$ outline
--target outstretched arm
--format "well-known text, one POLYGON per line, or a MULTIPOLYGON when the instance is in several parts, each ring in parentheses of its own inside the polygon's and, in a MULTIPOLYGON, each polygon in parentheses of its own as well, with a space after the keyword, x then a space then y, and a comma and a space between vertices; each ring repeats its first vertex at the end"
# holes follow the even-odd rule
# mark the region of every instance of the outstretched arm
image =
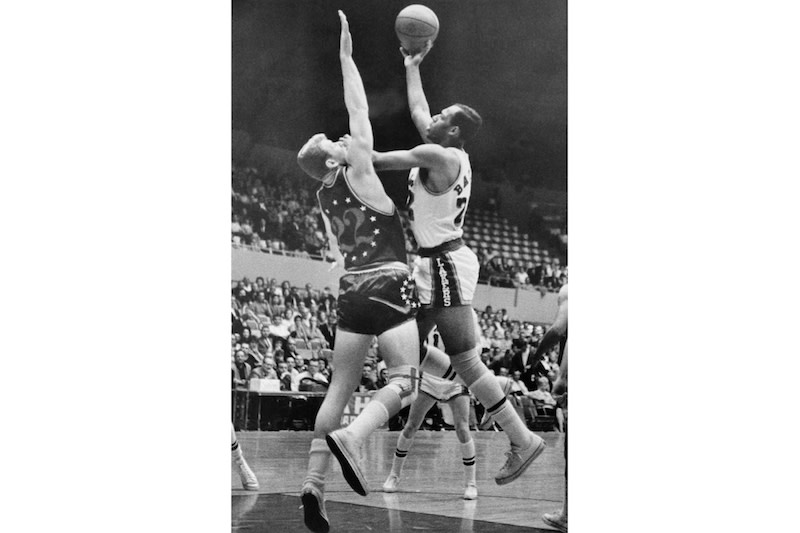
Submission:
POLYGON ((338 11, 341 24, 340 47, 340 59, 343 78, 345 104, 348 110, 351 139, 347 157, 348 162, 356 173, 363 176, 373 170, 372 163, 373 134, 368 114, 368 105, 364 86, 359 72, 352 57, 353 46, 347 19, 342 10, 338 11))
POLYGON ((406 68, 407 93, 410 112, 413 121, 422 138, 426 143, 429 142, 426 131, 432 120, 430 109, 423 90, 419 65, 432 47, 432 41, 428 41, 423 49, 418 53, 411 55, 401 47, 401 52, 404 57, 404 64, 406 68))
POLYGON ((567 294, 567 286, 564 286, 559 293, 558 300, 558 311, 554 322, 545 334, 538 346, 534 354, 534 360, 544 354, 551 347, 557 343, 567 330, 568 301, 567 294))
POLYGON ((372 155, 374 167, 379 171, 388 170, 403 170, 418 167, 441 170, 445 169, 448 159, 450 156, 445 148, 437 144, 424 144, 416 147, 410 150, 400 150, 385 152, 372 151, 372 155))

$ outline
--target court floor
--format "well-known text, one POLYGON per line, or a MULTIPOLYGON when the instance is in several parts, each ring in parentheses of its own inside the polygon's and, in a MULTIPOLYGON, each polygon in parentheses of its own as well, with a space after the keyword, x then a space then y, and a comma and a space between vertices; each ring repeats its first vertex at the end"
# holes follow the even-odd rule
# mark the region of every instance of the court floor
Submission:
MULTIPOLYGON (((454 431, 419 431, 406 461, 397 494, 382 493, 381 487, 390 470, 398 432, 379 430, 371 436, 364 449, 369 470, 365 473, 371 492, 365 498, 354 493, 345 482, 335 458, 326 481, 326 507, 333 532, 479 532, 484 533, 553 531, 541 519, 542 513, 556 511, 561 505, 564 482, 563 434, 551 432, 539 433, 549 446, 519 479, 507 485, 497 486, 492 478, 504 462, 507 440, 503 432, 472 432, 476 447, 478 499, 474 501, 463 500, 463 472, 459 444, 454 431)), ((243 491, 237 470, 232 469, 232 531, 254 533, 283 533, 306 532, 300 507, 299 491, 305 472, 312 433, 290 431, 268 432, 237 432, 245 457, 262 485, 258 492, 243 491)))

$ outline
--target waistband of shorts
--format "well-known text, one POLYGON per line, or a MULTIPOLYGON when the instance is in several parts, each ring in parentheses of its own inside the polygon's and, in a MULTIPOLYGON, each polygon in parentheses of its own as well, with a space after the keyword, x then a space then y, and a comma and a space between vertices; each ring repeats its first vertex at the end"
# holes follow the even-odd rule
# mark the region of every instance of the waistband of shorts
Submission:
POLYGON ((446 242, 432 248, 418 248, 417 254, 422 257, 431 257, 438 254, 456 250, 464 246, 463 238, 457 238, 446 242))
POLYGON ((382 270, 401 270, 405 272, 410 273, 409 266, 400 262, 395 261, 377 265, 373 265, 361 269, 353 270, 347 270, 345 274, 361 274, 379 271, 382 270))

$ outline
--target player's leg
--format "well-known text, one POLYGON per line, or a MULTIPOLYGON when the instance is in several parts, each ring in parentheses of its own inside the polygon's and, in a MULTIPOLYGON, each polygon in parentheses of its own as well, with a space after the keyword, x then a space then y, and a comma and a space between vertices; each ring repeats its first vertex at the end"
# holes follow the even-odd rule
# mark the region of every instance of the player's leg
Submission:
POLYGON ((411 405, 408 419, 398 438, 398 439, 390 473, 383 486, 384 492, 396 492, 403 466, 407 456, 413 443, 414 436, 423 422, 428 411, 435 404, 436 400, 427 394, 421 393, 411 405))
POLYGON ((310 448, 308 468, 301 492, 301 499, 303 503, 305 524, 311 530, 317 532, 328 532, 329 524, 324 506, 324 486, 325 476, 329 468, 331 453, 325 439, 326 435, 339 427, 342 415, 348 402, 359 383, 366 353, 372 340, 371 335, 362 335, 338 329, 334 357, 336 368, 323 402, 316 416, 314 434, 310 448))
POLYGON ((477 498, 476 475, 476 458, 475 447, 469 427, 469 414, 470 400, 468 395, 463 394, 456 397, 449 402, 453 415, 456 434, 460 444, 463 464, 465 468, 465 488, 464 499, 473 500, 477 498))
MULTIPOLYGON (((355 420, 347 427, 332 432, 326 438, 329 446, 342 466, 344 476, 353 490, 362 495, 366 495, 369 491, 360 466, 361 447, 368 436, 404 407, 413 403, 417 396, 418 384, 418 332, 415 320, 408 320, 385 331, 378 336, 380 351, 387 366, 388 376, 388 384, 376 392, 370 401, 355 420)), ((337 349, 340 344, 337 338, 337 349)))
POLYGON ((543 440, 528 429, 506 397, 495 376, 480 359, 475 338, 474 314, 470 306, 463 306, 435 309, 437 327, 450 354, 451 363, 458 375, 504 431, 511 443, 511 450, 507 453, 508 459, 495 478, 497 484, 504 484, 515 480, 546 447, 543 440))
POLYGON ((240 477, 243 487, 247 490, 259 490, 259 485, 256 477, 245 460, 238 442, 233 425, 231 423, 231 436, 232 460, 236 465, 239 471, 240 477))

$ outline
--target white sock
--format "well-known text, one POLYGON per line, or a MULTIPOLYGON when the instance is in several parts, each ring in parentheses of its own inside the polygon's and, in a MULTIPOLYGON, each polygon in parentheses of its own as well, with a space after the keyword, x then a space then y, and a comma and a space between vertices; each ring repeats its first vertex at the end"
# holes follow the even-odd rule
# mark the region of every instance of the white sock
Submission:
POLYGON ((329 467, 330 458, 332 454, 324 438, 316 438, 312 440, 309 452, 309 460, 307 474, 302 484, 311 483, 315 484, 319 488, 324 487, 324 479, 329 467))
POLYGON ((474 441, 471 437, 467 443, 460 443, 462 459, 465 469, 465 485, 476 484, 476 462, 474 441))
POLYGON ((399 435, 392 466, 391 473, 399 477, 400 477, 405 460, 413 443, 413 438, 406 438, 402 432, 399 435))
POLYGON ((366 406, 354 421, 349 424, 346 429, 351 434, 359 441, 363 441, 375 430, 382 425, 387 422, 390 417, 389 413, 384 404, 373 398, 366 406))

